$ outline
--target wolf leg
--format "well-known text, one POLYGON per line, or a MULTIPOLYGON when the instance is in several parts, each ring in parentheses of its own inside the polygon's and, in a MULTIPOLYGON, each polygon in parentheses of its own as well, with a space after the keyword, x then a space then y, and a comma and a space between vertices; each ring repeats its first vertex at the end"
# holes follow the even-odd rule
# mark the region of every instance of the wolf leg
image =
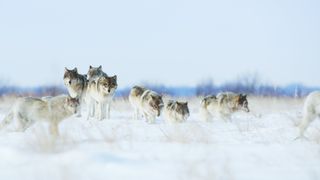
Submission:
POLYGON ((135 120, 139 119, 137 117, 138 111, 137 113, 137 108, 134 108, 133 119, 135 120))
POLYGON ((82 104, 80 104, 80 106, 78 108, 76 117, 80 117, 79 118, 82 116, 81 113, 82 108, 82 104))
POLYGON ((143 115, 144 113, 144 117, 147 123, 149 123, 149 118, 148 114, 144 112, 143 115))
POLYGON ((107 107, 107 111, 106 114, 107 112, 107 117, 105 118, 110 119, 110 110, 111 102, 109 102, 105 105, 107 106, 106 109, 107 107))
POLYGON ((93 103, 93 107, 92 111, 93 109, 93 113, 92 117, 95 117, 97 120, 99 116, 99 112, 100 104, 98 101, 94 101, 93 103))
POLYGON ((32 122, 31 120, 25 117, 19 113, 18 113, 16 117, 17 121, 17 126, 16 130, 20 132, 24 132, 27 128, 31 126, 32 122))
POLYGON ((56 137, 60 135, 59 134, 58 123, 54 122, 52 122, 49 127, 49 130, 52 135, 56 137))
POLYGON ((300 133, 300 137, 303 137, 304 135, 304 133, 309 126, 309 125, 316 117, 317 116, 313 113, 308 113, 310 114, 305 114, 305 115, 299 126, 300 133))
POLYGON ((4 118, 0 125, 0 129, 4 128, 6 126, 12 122, 14 118, 14 114, 13 111, 10 111, 8 115, 4 118))
POLYGON ((108 106, 107 102, 105 102, 101 105, 103 105, 102 108, 102 118, 103 120, 108 118, 107 117, 108 106))
POLYGON ((204 120, 206 122, 207 122, 211 121, 212 117, 208 110, 203 108, 201 108, 200 111, 200 118, 204 120))
POLYGON ((99 103, 98 107, 99 105, 98 110, 99 108, 98 116, 98 120, 103 120, 103 116, 105 108, 104 110, 104 104, 101 102, 99 102, 99 103))

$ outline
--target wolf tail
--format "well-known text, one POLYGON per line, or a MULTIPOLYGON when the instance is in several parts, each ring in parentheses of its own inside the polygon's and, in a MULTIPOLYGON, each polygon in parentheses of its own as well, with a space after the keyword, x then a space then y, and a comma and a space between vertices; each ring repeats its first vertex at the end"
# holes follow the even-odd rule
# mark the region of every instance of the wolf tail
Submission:
POLYGON ((13 111, 10 111, 9 114, 7 114, 5 118, 4 117, 3 121, 0 122, 0 131, 2 129, 12 122, 14 117, 13 118, 14 114, 13 111))

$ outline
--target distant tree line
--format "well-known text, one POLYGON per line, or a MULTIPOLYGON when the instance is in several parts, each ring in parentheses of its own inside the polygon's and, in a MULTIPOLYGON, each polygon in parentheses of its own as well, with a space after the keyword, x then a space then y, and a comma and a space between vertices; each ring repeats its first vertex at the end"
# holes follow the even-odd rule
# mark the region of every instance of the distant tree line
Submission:
MULTIPOLYGON (((320 88, 314 87, 307 87, 303 85, 299 84, 293 84, 285 86, 276 86, 261 82, 259 76, 255 75, 248 75, 242 76, 233 81, 229 82, 219 85, 215 85, 212 80, 207 80, 200 83, 192 87, 181 86, 177 86, 169 87, 171 86, 149 84, 147 83, 141 85, 145 87, 164 95, 168 95, 176 97, 189 97, 198 96, 215 95, 221 92, 229 91, 237 93, 243 93, 251 95, 260 96, 292 97, 297 97, 295 98, 303 97, 307 95, 311 92, 316 90, 320 90, 320 88)), ((44 86, 32 88, 22 88, 15 86, 1 86, 0 82, 0 96, 10 95, 21 96, 55 96, 61 94, 67 94, 67 89, 63 86, 44 86)), ((131 87, 126 88, 118 89, 116 95, 118 97, 128 97, 131 87)))

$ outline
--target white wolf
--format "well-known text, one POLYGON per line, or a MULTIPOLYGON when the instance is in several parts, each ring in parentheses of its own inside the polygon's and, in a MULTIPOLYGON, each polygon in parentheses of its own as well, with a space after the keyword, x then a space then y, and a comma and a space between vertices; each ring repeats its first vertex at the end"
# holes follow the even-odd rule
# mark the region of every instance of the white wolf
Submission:
POLYGON ((182 102, 174 101, 170 100, 166 105, 164 112, 164 114, 166 122, 171 123, 178 123, 185 122, 188 118, 190 116, 189 112, 188 103, 186 102, 182 102))
POLYGON ((80 101, 81 105, 77 115, 79 117, 81 117, 81 107, 86 101, 86 93, 88 84, 87 77, 86 75, 82 75, 78 73, 77 68, 75 68, 72 70, 65 68, 64 77, 63 76, 64 83, 68 90, 69 94, 72 98, 78 98, 80 101))
MULTIPOLYGON (((117 76, 109 77, 105 76, 101 76, 96 79, 92 81, 89 81, 88 89, 87 94, 89 96, 88 100, 90 101, 89 104, 89 109, 96 109, 92 107, 97 106, 96 110, 94 110, 94 114, 96 114, 96 119, 101 120, 106 119, 104 118, 110 119, 110 107, 118 85, 117 84, 117 76)), ((90 111, 88 114, 88 120, 90 117, 90 111)))
POLYGON ((316 91, 309 94, 306 99, 304 104, 303 117, 303 118, 299 126, 300 133, 300 137, 303 137, 305 131, 313 120, 320 116, 320 91, 316 91))
POLYGON ((0 124, 0 128, 2 128, 9 124, 14 120, 17 120, 18 127, 17 130, 20 131, 25 131, 29 127, 36 122, 41 121, 45 121, 50 123, 50 132, 54 135, 59 135, 58 124, 63 120, 77 113, 79 106, 79 100, 65 95, 61 95, 55 97, 45 98, 45 100, 38 98, 29 97, 19 98, 15 103, 9 113, 0 124))
POLYGON ((226 120, 230 118, 231 114, 237 111, 242 110, 246 112, 250 112, 248 105, 247 95, 233 93, 231 92, 222 92, 224 93, 220 93, 216 96, 213 95, 205 97, 201 102, 200 113, 202 117, 205 121, 209 121, 212 120, 213 116, 218 116, 221 118, 226 120))
POLYGON ((161 96, 155 92, 142 87, 136 86, 131 89, 129 96, 129 100, 131 104, 134 109, 134 119, 139 119, 139 113, 142 113, 148 123, 154 123, 155 119, 158 115, 159 118, 162 109, 164 105, 163 103, 162 96, 161 96))

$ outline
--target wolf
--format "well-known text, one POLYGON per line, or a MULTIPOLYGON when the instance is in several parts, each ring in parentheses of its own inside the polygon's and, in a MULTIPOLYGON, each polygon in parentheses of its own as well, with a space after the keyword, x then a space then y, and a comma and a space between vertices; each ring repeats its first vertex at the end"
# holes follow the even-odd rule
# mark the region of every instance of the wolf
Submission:
MULTIPOLYGON (((87 77, 88 76, 79 74, 77 68, 75 68, 72 70, 65 68, 64 76, 63 78, 65 86, 66 86, 70 96, 74 98, 78 98, 80 100, 81 104, 85 103, 86 99, 86 94, 88 83, 87 77)), ((77 115, 79 117, 81 117, 81 105, 77 115)))
POLYGON ((223 119, 230 119, 231 114, 237 111, 241 110, 246 112, 250 112, 248 105, 247 95, 243 94, 238 94, 231 92, 222 92, 224 93, 220 93, 216 96, 212 95, 206 97, 201 101, 200 112, 200 113, 202 117, 205 121, 209 121, 213 119, 211 118, 216 115, 223 119))
MULTIPOLYGON (((118 85, 117 82, 117 77, 116 75, 111 77, 105 76, 101 76, 97 78, 97 79, 93 81, 89 81, 88 87, 87 94, 89 97, 89 101, 88 105, 89 105, 88 109, 95 109, 94 106, 97 105, 97 112, 93 113, 96 114, 96 119, 101 120, 106 119, 104 118, 110 119, 110 109, 111 103, 118 85)), ((90 117, 90 111, 88 114, 88 120, 90 117)))
POLYGON ((143 87, 138 86, 134 86, 131 90, 129 96, 129 101, 132 106, 134 109, 134 114, 133 118, 136 120, 140 119, 140 113, 139 109, 141 102, 141 97, 144 92, 148 90, 149 89, 147 89, 143 87))
POLYGON ((320 91, 316 91, 311 93, 307 96, 307 97, 304 104, 303 113, 303 118, 299 125, 300 135, 299 137, 304 137, 304 133, 309 126, 311 122, 312 122, 318 117, 320 117, 320 91))
POLYGON ((185 122, 188 118, 190 115, 188 106, 188 102, 181 102, 170 100, 166 105, 165 107, 164 114, 166 122, 171 123, 178 123, 185 122))
MULTIPOLYGON (((99 77, 103 76, 108 77, 108 75, 104 72, 103 72, 101 64, 99 67, 94 67, 90 65, 89 68, 87 75, 87 78, 88 82, 94 81, 98 79, 99 77)), ((93 117, 95 116, 97 107, 98 107, 98 102, 97 102, 89 96, 86 96, 86 102, 90 102, 92 104, 87 103, 88 118, 93 117)))
POLYGON ((131 90, 129 95, 129 99, 130 103, 134 109, 134 119, 138 119, 139 117, 139 113, 142 113, 144 117, 148 123, 153 123, 155 122, 155 118, 160 116, 162 108, 163 108, 164 104, 162 98, 162 96, 155 92, 139 86, 134 86, 131 90))
POLYGON ((15 120, 17 121, 18 126, 17 131, 24 131, 32 125, 37 122, 42 121, 49 122, 50 124, 49 128, 50 132, 54 135, 59 135, 58 124, 65 119, 70 117, 75 114, 76 114, 79 109, 80 104, 79 99, 64 95, 59 96, 47 98, 44 100, 40 99, 42 98, 26 97, 20 98, 17 100, 8 114, 0 124, 0 129, 6 126, 15 120))
POLYGON ((107 76, 105 77, 109 76, 104 72, 103 72, 101 64, 99 67, 94 67, 90 65, 89 68, 87 75, 87 77, 89 81, 94 80, 101 76, 107 76))

